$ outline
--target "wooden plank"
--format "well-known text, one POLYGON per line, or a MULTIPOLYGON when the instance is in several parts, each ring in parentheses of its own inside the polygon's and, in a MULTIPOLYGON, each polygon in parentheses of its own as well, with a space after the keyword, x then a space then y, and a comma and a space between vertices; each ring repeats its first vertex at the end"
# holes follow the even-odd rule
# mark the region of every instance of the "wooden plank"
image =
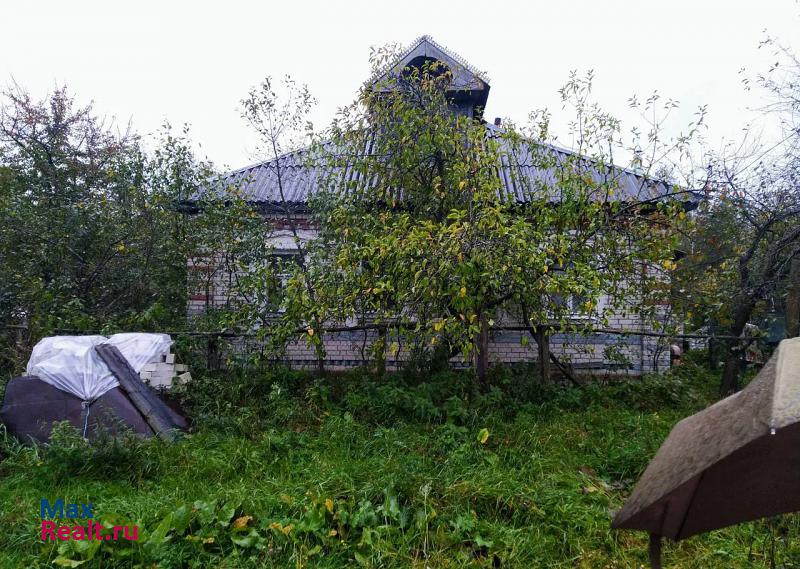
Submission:
POLYGON ((174 431, 175 427, 164 409, 164 405, 141 379, 116 346, 105 344, 99 344, 95 346, 95 351, 106 364, 119 382, 121 388, 126 394, 145 419, 156 435, 167 440, 172 440, 176 437, 174 431))

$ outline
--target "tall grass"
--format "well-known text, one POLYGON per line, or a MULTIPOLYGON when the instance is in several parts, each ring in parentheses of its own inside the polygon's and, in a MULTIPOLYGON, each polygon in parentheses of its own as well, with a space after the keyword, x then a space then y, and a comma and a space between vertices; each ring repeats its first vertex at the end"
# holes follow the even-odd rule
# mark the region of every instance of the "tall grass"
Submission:
MULTIPOLYGON (((639 533, 610 531, 610 519, 674 423, 708 403, 716 378, 692 362, 662 377, 575 389, 541 385, 520 373, 496 370, 489 391, 477 391, 467 375, 445 371, 427 378, 399 375, 374 377, 357 372, 318 380, 286 370, 258 376, 243 373, 200 377, 181 396, 196 429, 175 444, 124 437, 87 443, 68 428, 59 428, 51 445, 25 448, 0 435, 0 567, 82 566, 87 567, 450 567, 637 567, 646 564, 646 537, 639 533), (138 542, 44 543, 38 537, 40 498, 93 503, 98 520, 139 524, 138 542)), ((789 517, 770 523, 745 524, 666 547, 666 567, 764 567, 770 552, 784 567, 800 566, 797 520, 789 517)))

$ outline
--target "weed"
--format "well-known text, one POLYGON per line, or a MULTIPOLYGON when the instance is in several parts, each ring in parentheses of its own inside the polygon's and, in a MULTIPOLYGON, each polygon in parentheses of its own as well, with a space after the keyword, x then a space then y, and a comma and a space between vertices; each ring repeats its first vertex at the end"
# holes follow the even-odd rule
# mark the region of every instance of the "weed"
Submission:
MULTIPOLYGON (((495 370, 488 390, 478 391, 467 374, 443 370, 419 378, 411 373, 379 376, 356 372, 319 378, 279 369, 268 373, 199 376, 182 394, 183 406, 194 418, 194 431, 175 444, 126 436, 88 442, 67 426, 58 426, 49 445, 24 448, 0 430, 0 523, 0 567, 52 566, 111 567, 428 567, 435 569, 466 567, 570 568, 637 567, 646 562, 646 536, 631 532, 611 532, 609 520, 675 422, 710 402, 716 377, 691 360, 664 375, 575 389, 543 384, 532 375, 515 376, 515 370, 495 370), (93 502, 101 523, 137 523, 140 533, 138 542, 44 543, 38 537, 38 505, 41 498, 93 502)), ((739 568, 763 566, 773 548, 784 567, 800 566, 800 520, 789 515, 776 524, 745 524, 665 547, 665 565, 693 568, 720 566, 739 568)))

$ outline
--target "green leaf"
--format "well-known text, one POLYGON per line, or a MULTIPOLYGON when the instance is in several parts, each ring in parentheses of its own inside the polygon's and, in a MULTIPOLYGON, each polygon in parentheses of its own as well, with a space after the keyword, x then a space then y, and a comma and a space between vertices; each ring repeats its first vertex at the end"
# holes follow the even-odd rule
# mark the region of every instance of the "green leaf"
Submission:
POLYGON ((176 533, 183 533, 187 528, 191 522, 192 514, 191 510, 185 505, 183 505, 172 512, 172 529, 174 529, 176 533))
POLYGON ((67 567, 72 568, 81 566, 89 560, 75 560, 71 559, 61 556, 59 556, 53 560, 53 563, 61 567, 67 567))
POLYGON ((237 506, 230 504, 224 504, 220 509, 217 515, 217 520, 219 524, 223 527, 227 527, 234 515, 237 508, 237 506))
POLYGON ((150 535, 147 542, 148 546, 157 546, 169 541, 167 535, 172 528, 173 514, 169 512, 150 535))
POLYGON ((254 529, 252 529, 247 535, 241 536, 234 535, 230 540, 236 545, 243 548, 258 547, 262 545, 265 539, 254 529))
POLYGON ((215 514, 216 502, 214 501, 209 502, 199 501, 195 501, 193 504, 193 509, 197 512, 199 521, 203 525, 210 525, 215 520, 215 514))

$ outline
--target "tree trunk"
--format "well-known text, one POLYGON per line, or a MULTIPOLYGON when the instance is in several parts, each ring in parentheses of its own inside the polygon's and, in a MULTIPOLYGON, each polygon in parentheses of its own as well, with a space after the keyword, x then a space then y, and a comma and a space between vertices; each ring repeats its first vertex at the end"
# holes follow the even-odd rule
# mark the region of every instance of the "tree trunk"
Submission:
POLYGON ((384 326, 380 326, 377 331, 378 337, 375 348, 375 364, 376 372, 381 375, 385 375, 386 368, 387 328, 384 326))
POLYGON ((489 337, 489 328, 487 315, 482 311, 479 317, 480 329, 475 338, 475 356, 476 360, 475 365, 476 376, 480 384, 485 385, 487 380, 488 365, 489 337))
POLYGON ((708 338, 708 361, 709 369, 713 371, 717 371, 718 364, 716 352, 716 340, 713 338, 708 338))
POLYGON ((317 358, 317 373, 322 377, 325 373, 325 348, 323 330, 323 325, 319 318, 315 318, 314 323, 317 335, 317 343, 315 346, 315 351, 317 358))
MULTIPOLYGON (((321 346, 316 346, 317 366, 317 372, 320 377, 325 374, 324 349, 324 344, 319 345, 321 346)), ((320 342, 322 342, 322 338, 320 338, 320 342)))
POLYGON ((207 337, 206 348, 206 368, 211 371, 215 371, 221 369, 221 360, 219 348, 219 338, 215 335, 210 335, 207 337))
POLYGON ((786 332, 786 337, 791 338, 800 336, 800 255, 792 260, 789 276, 789 282, 785 310, 786 332))
MULTIPOLYGON (((725 397, 737 391, 739 387, 740 360, 744 357, 743 340, 729 339, 725 341, 726 350, 722 375, 720 386, 720 397, 725 397)), ((737 306, 734 315, 733 323, 729 330, 730 336, 740 337, 752 313, 754 306, 754 301, 748 300, 737 306)))
POLYGON ((540 326, 536 328, 534 336, 538 349, 538 364, 540 376, 543 382, 548 382, 551 376, 550 359, 550 345, 549 336, 544 327, 540 326))
POLYGON ((728 348, 725 358, 720 387, 720 397, 726 397, 738 391, 739 387, 739 380, 740 362, 743 355, 737 346, 728 348))

